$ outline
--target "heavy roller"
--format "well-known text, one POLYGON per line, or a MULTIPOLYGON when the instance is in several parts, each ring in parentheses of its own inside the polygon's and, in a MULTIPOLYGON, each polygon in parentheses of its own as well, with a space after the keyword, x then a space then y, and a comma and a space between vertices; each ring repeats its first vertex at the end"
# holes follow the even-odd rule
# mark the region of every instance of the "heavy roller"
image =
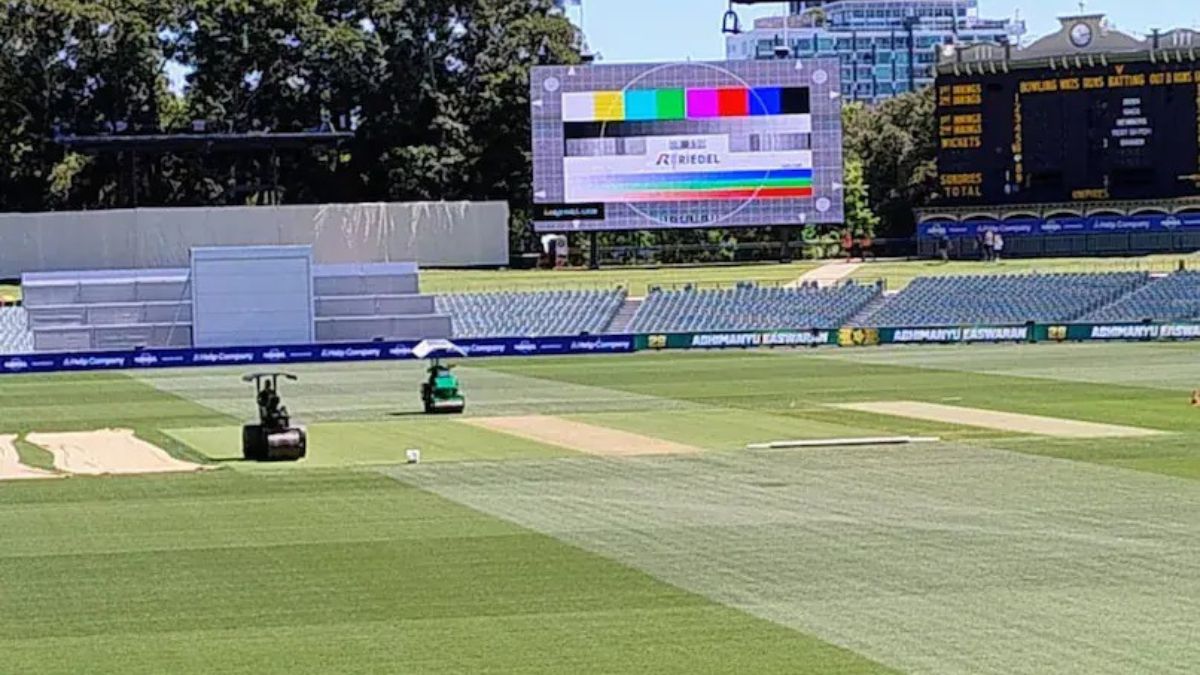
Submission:
POLYGON ((291 425, 290 416, 286 406, 282 406, 278 391, 278 382, 281 377, 295 382, 298 378, 294 375, 280 372, 245 374, 242 381, 254 383, 260 423, 243 425, 243 457, 250 461, 298 461, 306 456, 307 437, 303 428, 291 425))

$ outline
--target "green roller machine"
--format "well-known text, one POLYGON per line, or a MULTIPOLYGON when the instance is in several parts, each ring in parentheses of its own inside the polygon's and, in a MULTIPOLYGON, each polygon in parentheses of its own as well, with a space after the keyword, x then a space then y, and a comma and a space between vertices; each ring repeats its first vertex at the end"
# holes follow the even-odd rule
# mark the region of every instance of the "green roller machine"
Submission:
POLYGON ((294 381, 298 379, 295 375, 281 372, 250 373, 242 378, 244 382, 254 382, 259 418, 258 424, 243 425, 243 457, 249 461, 298 461, 306 456, 307 438, 304 428, 292 426, 288 409, 282 405, 278 390, 279 378, 294 381))
POLYGON ((460 414, 465 410, 466 401, 457 378, 453 372, 453 366, 443 364, 441 359, 446 356, 466 356, 465 352, 448 340, 426 340, 418 344, 413 353, 420 359, 433 359, 427 371, 428 376, 421 386, 421 398, 425 414, 460 414))

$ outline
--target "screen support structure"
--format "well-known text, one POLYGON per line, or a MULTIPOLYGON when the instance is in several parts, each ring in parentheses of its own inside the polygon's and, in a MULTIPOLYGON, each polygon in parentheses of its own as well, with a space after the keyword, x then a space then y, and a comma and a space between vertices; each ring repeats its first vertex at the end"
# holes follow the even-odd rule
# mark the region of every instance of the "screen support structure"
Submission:
POLYGON ((780 228, 782 232, 781 235, 781 255, 780 260, 781 264, 790 264, 793 260, 791 241, 793 228, 785 226, 780 228))

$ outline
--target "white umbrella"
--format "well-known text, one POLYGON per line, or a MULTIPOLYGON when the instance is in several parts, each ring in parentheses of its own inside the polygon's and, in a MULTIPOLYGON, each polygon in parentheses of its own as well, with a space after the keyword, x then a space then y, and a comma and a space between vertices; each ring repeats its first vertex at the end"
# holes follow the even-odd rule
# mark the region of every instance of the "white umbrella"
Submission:
POLYGON ((433 355, 442 356, 456 355, 465 357, 467 355, 466 351, 449 340, 441 339, 422 340, 413 350, 413 354, 420 359, 426 359, 433 355))

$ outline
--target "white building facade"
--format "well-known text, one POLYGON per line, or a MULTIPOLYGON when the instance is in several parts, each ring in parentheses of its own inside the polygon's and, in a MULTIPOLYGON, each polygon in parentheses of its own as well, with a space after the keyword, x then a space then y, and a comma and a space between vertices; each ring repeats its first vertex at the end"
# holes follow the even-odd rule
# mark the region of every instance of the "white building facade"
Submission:
POLYGON ((729 60, 755 59, 835 57, 841 61, 843 95, 848 100, 875 102, 899 94, 920 89, 933 83, 938 51, 942 45, 983 43, 1016 45, 1025 31, 1024 23, 1017 19, 985 19, 978 16, 978 0, 834 0, 827 2, 789 2, 789 15, 757 19, 750 30, 727 36, 726 53, 729 60))

